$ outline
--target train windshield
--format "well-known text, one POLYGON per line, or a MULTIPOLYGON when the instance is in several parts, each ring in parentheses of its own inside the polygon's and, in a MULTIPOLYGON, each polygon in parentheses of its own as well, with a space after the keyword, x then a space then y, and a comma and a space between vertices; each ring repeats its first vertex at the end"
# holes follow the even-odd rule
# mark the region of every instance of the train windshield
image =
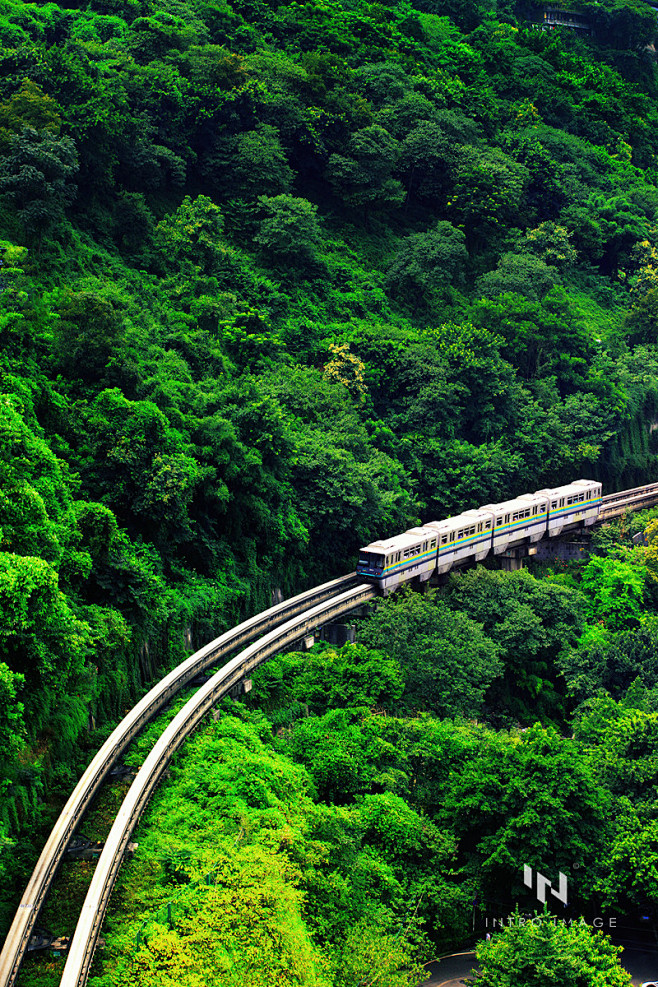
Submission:
POLYGON ((367 552, 361 551, 359 555, 359 568, 376 569, 383 569, 384 565, 384 556, 376 553, 367 552))

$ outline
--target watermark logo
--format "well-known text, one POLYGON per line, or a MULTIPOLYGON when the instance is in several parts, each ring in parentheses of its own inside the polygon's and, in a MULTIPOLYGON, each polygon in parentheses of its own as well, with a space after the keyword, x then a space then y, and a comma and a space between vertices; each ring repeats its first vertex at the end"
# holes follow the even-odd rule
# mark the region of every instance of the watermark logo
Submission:
MULTIPOLYGON (((548 887, 552 895, 560 901, 566 906, 568 902, 567 897, 567 876, 563 873, 559 871, 559 886, 558 890, 554 889, 550 880, 537 871, 536 874, 536 896, 539 902, 546 903, 546 892, 548 887)), ((524 863, 524 882, 527 887, 532 889, 534 884, 533 875, 533 869, 528 865, 524 863)))

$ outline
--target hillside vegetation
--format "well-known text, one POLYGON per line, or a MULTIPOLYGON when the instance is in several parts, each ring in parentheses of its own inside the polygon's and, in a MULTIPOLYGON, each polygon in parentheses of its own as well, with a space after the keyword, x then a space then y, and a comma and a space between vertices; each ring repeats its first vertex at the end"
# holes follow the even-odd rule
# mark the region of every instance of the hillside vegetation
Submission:
POLYGON ((0 650, 0 879, 4 888, 20 885, 41 841, 28 833, 68 790, 92 748, 155 674, 272 597, 350 569, 358 545, 416 522, 583 475, 602 478, 607 488, 653 479, 658 327, 657 124, 653 14, 641 3, 592 5, 596 33, 584 38, 528 28, 529 10, 492 3, 280 3, 209 0, 99 0, 36 4, 7 0, 0 15, 0 650))

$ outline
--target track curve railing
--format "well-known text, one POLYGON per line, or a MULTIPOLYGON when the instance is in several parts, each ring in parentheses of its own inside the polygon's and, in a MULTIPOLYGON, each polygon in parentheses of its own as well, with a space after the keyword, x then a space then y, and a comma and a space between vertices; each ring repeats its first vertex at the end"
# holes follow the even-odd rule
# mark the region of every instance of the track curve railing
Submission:
POLYGON ((603 496, 598 521, 611 520, 622 515, 629 510, 637 510, 656 505, 658 501, 658 482, 638 487, 603 496))
POLYGON ((167 727, 150 752, 134 780, 119 810, 96 867, 69 950, 60 987, 75 987, 85 984, 111 892, 133 829, 173 755, 214 705, 252 671, 274 654, 298 640, 320 624, 333 620, 374 597, 377 591, 371 584, 361 584, 310 609, 266 634, 231 660, 195 693, 167 727))
POLYGON ((153 687, 124 718, 104 743, 83 774, 63 809, 45 845, 29 881, 0 954, 0 987, 12 987, 15 980, 43 903, 68 844, 98 788, 117 759, 152 716, 197 675, 264 632, 319 603, 335 596, 357 582, 355 574, 349 574, 306 591, 248 619, 203 647, 180 664, 153 687))

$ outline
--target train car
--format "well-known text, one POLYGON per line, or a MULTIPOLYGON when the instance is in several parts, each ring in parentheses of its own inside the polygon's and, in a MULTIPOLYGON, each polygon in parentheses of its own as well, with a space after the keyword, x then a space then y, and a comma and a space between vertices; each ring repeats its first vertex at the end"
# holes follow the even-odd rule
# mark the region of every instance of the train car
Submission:
POLYGON ((600 511, 602 496, 602 485, 599 481, 585 480, 578 480, 570 484, 555 488, 543 490, 537 493, 547 496, 549 503, 547 528, 549 537, 555 537, 561 533, 564 528, 573 525, 579 525, 590 526, 595 523, 600 511))
POLYGON ((484 508, 465 512, 455 517, 444 520, 427 522, 426 527, 434 529, 438 533, 439 541, 437 560, 437 574, 446 573, 456 562, 469 556, 476 561, 484 560, 491 548, 492 538, 493 514, 484 508))
POLYGON ((547 495, 539 492, 534 494, 526 494, 503 503, 487 505, 485 509, 492 512, 494 518, 493 551, 495 556, 527 540, 534 542, 538 541, 546 534, 548 501, 547 495))
POLYGON ((376 541, 360 550, 356 572, 358 576, 379 586, 385 596, 389 595, 403 582, 418 578, 422 581, 429 579, 435 568, 438 542, 438 534, 434 529, 424 526, 384 540, 376 541))

